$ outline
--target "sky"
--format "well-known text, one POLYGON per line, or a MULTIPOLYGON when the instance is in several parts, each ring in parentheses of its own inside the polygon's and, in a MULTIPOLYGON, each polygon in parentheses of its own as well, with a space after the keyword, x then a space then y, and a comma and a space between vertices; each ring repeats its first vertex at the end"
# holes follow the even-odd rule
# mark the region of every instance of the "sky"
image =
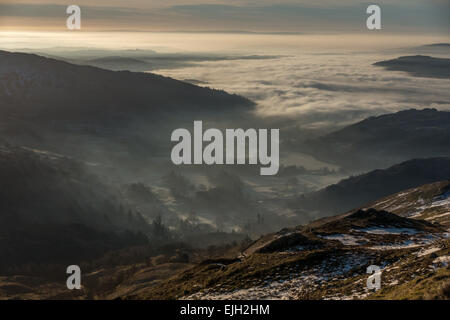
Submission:
MULTIPOLYGON (((319 1, 293 0, 281 0, 277 1, 261 0, 134 0, 127 1, 109 0, 90 1, 86 0, 0 0, 0 30, 32 30, 36 31, 49 30, 64 30, 67 16, 66 7, 73 4, 80 5, 82 18, 82 30, 89 31, 113 30, 118 31, 169 31, 186 32, 193 31, 208 32, 245 31, 269 33, 365 33, 366 7, 373 2, 354 0, 323 0, 319 1)), ((414 33, 450 34, 450 20, 448 16, 450 9, 450 0, 381 0, 374 3, 381 7, 383 32, 400 33, 414 33)))
POLYGON ((118 50, 131 49, 149 49, 161 54, 210 53, 249 55, 275 55, 274 59, 199 61, 192 66, 151 71, 179 79, 198 79, 206 85, 242 95, 258 103, 257 113, 262 117, 288 119, 307 129, 339 126, 355 122, 369 116, 411 108, 419 109, 431 107, 450 111, 449 79, 418 78, 401 72, 389 72, 372 64, 378 61, 395 58, 401 55, 416 54, 412 48, 431 43, 450 42, 449 14, 450 0, 378 0, 382 13, 382 31, 367 31, 365 20, 368 3, 356 0, 324 1, 288 0, 271 1, 267 0, 154 0, 150 1, 138 0, 123 1, 111 0, 88 1, 82 0, 55 1, 49 0, 0 0, 0 50, 40 49, 58 47, 118 50), (76 3, 82 8, 82 32, 69 32, 66 28, 66 6, 76 3), (127 31, 131 32, 106 32, 102 31, 127 31), (157 31, 172 31, 171 34, 157 31), (220 30, 224 34, 214 34, 220 30), (232 31, 241 33, 224 33, 232 31))

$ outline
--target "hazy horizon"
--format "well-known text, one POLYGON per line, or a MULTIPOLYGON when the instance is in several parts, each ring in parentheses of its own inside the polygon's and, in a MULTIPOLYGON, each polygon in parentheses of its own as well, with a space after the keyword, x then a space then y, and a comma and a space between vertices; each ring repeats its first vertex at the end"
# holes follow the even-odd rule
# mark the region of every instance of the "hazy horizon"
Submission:
POLYGON ((409 37, 402 34, 386 34, 378 33, 356 34, 274 34, 230 33, 222 32, 218 33, 184 32, 123 32, 53 31, 49 32, 31 31, 0 31, 1 42, 0 49, 4 50, 33 49, 42 49, 58 47, 104 49, 151 49, 166 52, 220 52, 235 53, 258 50, 265 53, 270 52, 280 53, 305 52, 332 52, 336 50, 349 52, 400 49, 421 45, 443 42, 450 42, 450 35, 419 34, 413 37, 409 37))
MULTIPOLYGON (((245 0, 173 0, 169 1, 155 0, 151 1, 137 0, 124 2, 109 0, 96 1, 93 5, 91 1, 80 0, 75 3, 66 0, 55 3, 50 0, 22 0, 18 1, 0 0, 0 30, 65 30, 66 7, 74 4, 81 7, 82 15, 82 29, 93 31, 105 30, 164 31, 200 31, 205 32, 228 31, 324 33, 367 33, 365 25, 367 2, 359 0, 347 0, 338 2, 327 0, 317 1, 312 4, 305 0, 283 0, 275 4, 268 0, 257 1, 245 0)), ((384 0, 376 3, 382 7, 383 23, 383 32, 395 33, 400 32, 413 34, 422 33, 447 34, 450 29, 450 25, 445 13, 450 11, 450 4, 444 0, 384 0)))

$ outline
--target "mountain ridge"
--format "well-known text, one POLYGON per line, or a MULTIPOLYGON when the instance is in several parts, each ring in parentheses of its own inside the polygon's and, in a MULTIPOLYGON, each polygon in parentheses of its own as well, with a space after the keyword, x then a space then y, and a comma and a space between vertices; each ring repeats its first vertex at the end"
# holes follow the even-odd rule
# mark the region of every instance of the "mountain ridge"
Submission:
POLYGON ((143 164, 150 157, 168 153, 171 132, 176 128, 181 127, 201 116, 206 120, 220 115, 226 118, 238 112, 243 116, 253 110, 255 104, 246 98, 223 91, 199 86, 155 74, 124 71, 112 71, 90 66, 81 66, 62 61, 31 54, 0 51, 0 136, 5 140, 12 143, 50 151, 76 157, 88 161, 100 163, 104 162, 111 166, 129 164, 130 172, 143 164))
MULTIPOLYGON (((375 66, 380 66, 385 68, 390 71, 403 71, 407 72, 412 75, 418 77, 441 78, 450 78, 450 59, 446 58, 437 58, 429 56, 421 55, 417 55, 413 56, 402 56, 395 59, 382 61, 374 63, 375 66)), ((442 46, 435 46, 433 47, 447 48, 449 44, 442 46)))
POLYGON ((422 158, 444 156, 450 156, 450 112, 427 108, 422 110, 412 109, 371 117, 320 137, 306 141, 302 146, 303 150, 322 160, 335 163, 345 168, 364 170, 390 166, 396 163, 414 158, 422 158))
POLYGON ((407 189, 417 187, 424 184, 450 179, 450 157, 440 157, 438 158, 414 159, 397 164, 386 169, 381 169, 373 170, 361 175, 351 177, 344 179, 337 183, 314 192, 302 195, 292 200, 289 205, 292 209, 300 208, 298 215, 304 212, 313 211, 317 213, 313 217, 332 215, 347 211, 388 195, 407 189))

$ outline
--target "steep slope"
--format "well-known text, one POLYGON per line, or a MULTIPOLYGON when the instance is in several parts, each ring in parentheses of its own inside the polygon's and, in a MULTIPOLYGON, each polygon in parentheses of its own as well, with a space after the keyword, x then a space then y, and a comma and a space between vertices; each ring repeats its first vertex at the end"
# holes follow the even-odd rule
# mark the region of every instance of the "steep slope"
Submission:
MULTIPOLYGON (((226 299, 371 299, 376 298, 399 299, 426 299, 430 298, 449 299, 448 288, 450 277, 448 266, 450 262, 450 240, 448 231, 442 225, 423 220, 407 218, 389 212, 371 209, 357 210, 338 216, 319 220, 307 225, 289 229, 261 237, 245 250, 238 260, 209 261, 182 272, 177 276, 149 288, 144 287, 127 297, 130 298, 226 299), (368 275, 366 270, 369 265, 375 265, 381 268, 381 290, 375 292, 366 286, 368 275)), ((423 192, 432 189, 439 193, 448 189, 448 181, 443 183, 421 187, 423 192)), ((379 202, 396 199, 399 195, 393 195, 379 202)), ((418 193, 408 192, 410 199, 418 193)), ((404 203, 408 207, 409 201, 404 203)))
POLYGON ((407 161, 382 170, 375 170, 365 174, 348 178, 318 191, 303 195, 297 198, 291 202, 290 207, 298 212, 298 214, 307 214, 312 217, 316 217, 336 214, 347 211, 388 195, 410 188, 417 187, 422 185, 428 183, 450 179, 450 158, 445 158, 417 159, 407 161))
POLYGON ((416 110, 412 109, 369 118, 319 138, 307 141, 303 147, 305 152, 309 152, 318 158, 337 163, 345 168, 365 170, 384 167, 403 161, 418 157, 422 157, 450 156, 450 112, 439 111, 433 109, 416 110))
POLYGON ((1 254, 0 267, 2 274, 13 272, 13 269, 29 263, 49 263, 54 264, 73 261, 79 261, 103 254, 109 250, 134 245, 147 243, 147 238, 144 234, 149 234, 150 226, 137 212, 127 211, 127 205, 121 202, 118 193, 89 172, 84 165, 71 159, 47 152, 4 145, 0 147, 0 178, 2 182, 0 186, 0 250, 1 254))
MULTIPOLYGON (((417 219, 419 213, 435 214, 434 210, 441 212, 441 206, 430 206, 417 213, 414 218, 403 217, 386 211, 374 209, 367 205, 368 209, 358 209, 344 214, 315 221, 307 225, 284 229, 279 232, 266 235, 246 245, 229 246, 191 254, 194 259, 188 261, 178 249, 165 255, 155 256, 145 263, 114 266, 91 271, 84 276, 84 288, 74 296, 65 289, 61 281, 48 282, 34 276, 12 276, 0 277, 0 296, 20 298, 38 298, 43 296, 57 298, 98 298, 147 299, 437 299, 449 299, 450 272, 448 267, 450 262, 450 236, 447 228, 432 221, 417 219), (367 268, 370 264, 381 268, 381 290, 375 291, 367 288, 367 268)), ((420 198, 437 200, 445 196, 449 185, 447 181, 428 185, 402 192, 405 197, 403 202, 398 202, 401 193, 376 201, 373 205, 382 205, 392 201, 392 208, 407 216, 412 203, 421 203, 420 198)))
POLYGON ((438 223, 450 229, 450 181, 446 181, 438 182, 406 190, 374 202, 366 206, 382 210, 386 210, 401 216, 438 223))

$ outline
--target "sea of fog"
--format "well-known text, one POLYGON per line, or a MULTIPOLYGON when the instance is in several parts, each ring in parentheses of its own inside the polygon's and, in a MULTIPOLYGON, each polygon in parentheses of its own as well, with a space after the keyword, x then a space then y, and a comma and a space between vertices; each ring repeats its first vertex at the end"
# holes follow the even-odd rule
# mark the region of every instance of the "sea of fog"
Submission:
MULTIPOLYGON (((257 103, 254 113, 269 125, 306 134, 328 132, 371 116, 413 108, 435 108, 441 110, 450 110, 450 80, 416 77, 404 72, 393 72, 373 65, 375 62, 423 52, 417 48, 426 44, 450 42, 450 39, 425 35, 391 35, 381 32, 356 35, 249 34, 243 33, 228 34, 198 33, 98 32, 81 32, 0 32, 1 41, 0 49, 13 51, 60 52, 75 50, 94 53, 98 56, 117 55, 117 50, 145 50, 158 53, 160 58, 169 55, 172 60, 175 56, 200 55, 197 59, 185 64, 179 63, 151 70, 144 70, 205 86, 221 89, 247 97, 257 103), (202 55, 215 55, 220 58, 202 60, 202 55)), ((301 162, 312 168, 324 165, 296 152, 291 155, 284 149, 282 162, 286 164, 301 162)), ((450 52, 438 55, 450 56, 450 52)))

